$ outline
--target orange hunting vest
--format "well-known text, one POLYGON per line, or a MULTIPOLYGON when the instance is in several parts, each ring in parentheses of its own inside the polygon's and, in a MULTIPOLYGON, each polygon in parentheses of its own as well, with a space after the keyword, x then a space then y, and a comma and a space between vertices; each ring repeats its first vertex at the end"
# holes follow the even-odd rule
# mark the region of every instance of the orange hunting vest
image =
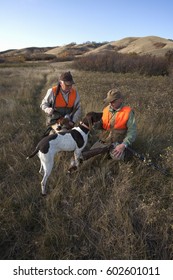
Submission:
POLYGON ((111 120, 113 120, 114 116, 112 116, 112 114, 109 110, 109 104, 105 109, 104 107, 102 118, 103 128, 106 130, 110 130, 111 127, 113 127, 118 130, 127 129, 127 122, 129 118, 130 113, 132 109, 130 107, 126 106, 122 107, 118 112, 116 112, 115 120, 114 121, 114 125, 112 125, 111 120))
POLYGON ((72 108, 74 105, 76 98, 76 90, 72 88, 70 91, 68 101, 68 102, 67 104, 63 97, 61 92, 59 90, 59 94, 58 92, 57 97, 56 94, 57 86, 55 86, 51 89, 53 90, 54 94, 56 97, 55 103, 55 108, 60 108, 65 107, 72 108))

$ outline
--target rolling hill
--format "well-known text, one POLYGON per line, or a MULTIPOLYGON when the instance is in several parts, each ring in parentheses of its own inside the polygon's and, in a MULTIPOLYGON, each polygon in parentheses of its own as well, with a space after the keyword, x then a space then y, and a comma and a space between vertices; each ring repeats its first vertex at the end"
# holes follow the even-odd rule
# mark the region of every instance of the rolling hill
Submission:
POLYGON ((140 55, 151 54, 149 55, 163 56, 165 55, 167 51, 172 50, 173 52, 173 41, 159 37, 155 36, 147 36, 145 37, 129 37, 116 41, 101 44, 101 46, 97 46, 97 44, 84 44, 76 45, 78 44, 69 45, 48 50, 47 52, 48 54, 52 54, 57 56, 61 55, 67 51, 69 55, 76 56, 80 55, 99 54, 104 54, 109 52, 130 53, 135 53, 140 55))
POLYGON ((130 37, 124 38, 120 40, 109 42, 98 43, 94 42, 88 42, 81 44, 72 43, 64 46, 48 47, 38 48, 34 47, 14 50, 8 50, 0 53, 0 62, 13 61, 38 60, 52 60, 61 59, 65 60, 72 59, 79 56, 83 56, 94 54, 98 55, 117 52, 125 54, 130 53, 135 53, 139 55, 143 55, 164 56, 169 51, 173 51, 173 40, 169 39, 162 38, 157 36, 148 36, 144 37, 130 37))

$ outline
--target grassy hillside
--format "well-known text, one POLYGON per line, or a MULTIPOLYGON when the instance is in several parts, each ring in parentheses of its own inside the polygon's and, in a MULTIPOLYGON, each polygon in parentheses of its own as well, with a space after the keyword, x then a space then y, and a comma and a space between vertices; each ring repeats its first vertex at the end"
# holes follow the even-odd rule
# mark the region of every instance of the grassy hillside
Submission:
MULTIPOLYGON (((166 176, 135 159, 127 163, 110 161, 106 157, 98 156, 83 163, 78 171, 67 177, 66 173, 72 153, 64 153, 56 157, 54 168, 48 182, 48 194, 46 198, 41 197, 40 178, 38 172, 40 165, 38 157, 26 161, 26 156, 30 154, 45 129, 45 116, 39 107, 42 98, 49 87, 57 82, 57 78, 62 70, 71 70, 81 97, 83 115, 91 110, 100 111, 103 107, 103 99, 110 88, 117 86, 125 94, 127 103, 131 105, 135 111, 138 130, 138 137, 134 146, 137 151, 146 155, 159 165, 169 169, 170 173, 173 173, 172 163, 173 159, 173 117, 173 87, 172 78, 164 76, 152 77, 146 77, 135 74, 121 74, 89 72, 73 70, 70 63, 52 63, 40 66, 36 64, 29 67, 10 67, 0 68, 0 117, 1 121, 0 144, 0 259, 173 259, 173 182, 171 176, 166 176)), ((95 136, 94 130, 90 137, 90 143, 95 136)))
POLYGON ((172 56, 173 50, 173 43, 171 39, 162 38, 157 36, 147 36, 143 37, 127 37, 120 40, 108 42, 86 42, 81 44, 77 44, 73 42, 69 44, 61 46, 51 47, 40 47, 42 48, 34 47, 30 47, 21 49, 17 49, 7 50, 0 53, 0 63, 23 63, 26 61, 49 61, 54 62, 71 61, 76 58, 83 57, 90 55, 98 56, 107 55, 109 56, 115 54, 115 55, 120 54, 146 56, 165 57, 172 56))

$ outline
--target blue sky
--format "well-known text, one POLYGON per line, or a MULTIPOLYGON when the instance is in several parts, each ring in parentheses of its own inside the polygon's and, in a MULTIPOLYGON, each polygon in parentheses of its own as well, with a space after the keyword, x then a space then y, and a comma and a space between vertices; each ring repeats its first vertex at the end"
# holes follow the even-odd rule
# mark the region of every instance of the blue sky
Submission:
POLYGON ((0 0, 0 51, 11 49, 18 49, 28 47, 52 47, 65 45, 74 42, 78 44, 88 41, 102 42, 109 41, 114 41, 122 39, 126 37, 140 37, 153 35, 169 39, 173 39, 173 18, 172 14, 173 8, 173 1, 171 0, 91 0, 81 1, 83 0, 0 0))

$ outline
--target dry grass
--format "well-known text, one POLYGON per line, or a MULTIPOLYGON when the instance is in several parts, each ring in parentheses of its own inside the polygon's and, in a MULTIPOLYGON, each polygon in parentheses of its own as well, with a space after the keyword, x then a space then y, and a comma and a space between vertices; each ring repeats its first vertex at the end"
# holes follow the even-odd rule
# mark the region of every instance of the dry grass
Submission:
POLYGON ((116 85, 125 93, 127 102, 135 109, 138 131, 138 137, 134 147, 140 152, 150 156, 157 163, 173 172, 172 164, 173 158, 173 137, 172 98, 173 86, 171 77, 142 77, 136 74, 130 74, 96 73, 72 70, 69 63, 56 63, 40 67, 0 68, 0 75, 0 109, 1 120, 0 149, 0 259, 173 259, 173 221, 172 217, 173 205, 173 188, 172 177, 167 177, 134 159, 127 163, 114 162, 104 157, 98 156, 83 163, 79 171, 69 176, 65 175, 71 154, 67 153, 57 156, 54 168, 48 183, 49 193, 45 199, 41 197, 39 166, 39 161, 37 157, 26 162, 26 157, 32 150, 44 131, 45 117, 39 107, 42 98, 48 88, 57 82, 57 77, 63 69, 71 69, 82 100, 83 114, 91 110, 100 111, 103 107, 102 101, 108 91, 112 86, 116 85))

